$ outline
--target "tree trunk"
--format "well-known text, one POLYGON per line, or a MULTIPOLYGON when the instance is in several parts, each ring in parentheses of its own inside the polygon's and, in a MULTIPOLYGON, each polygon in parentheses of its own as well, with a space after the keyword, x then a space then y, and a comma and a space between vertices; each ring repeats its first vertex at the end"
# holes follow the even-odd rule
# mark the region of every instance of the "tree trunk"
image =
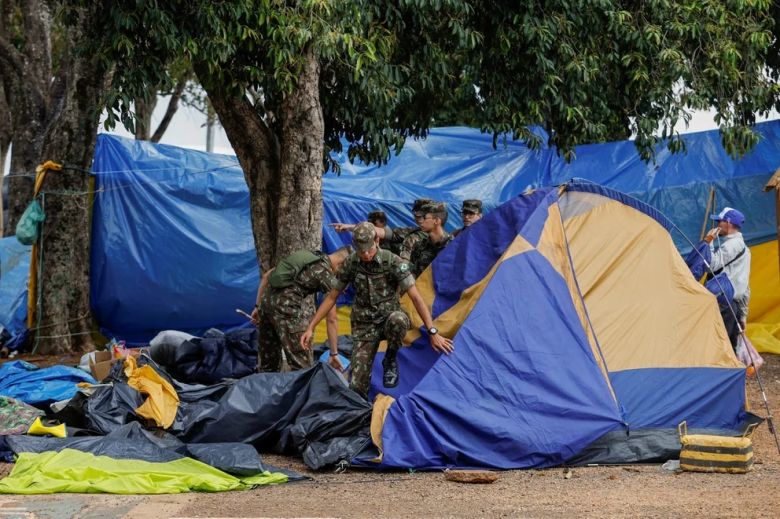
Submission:
MULTIPOLYGON (((4 19, 3 30, 0 34, 0 64, 4 70, 4 88, 11 114, 13 127, 11 164, 10 171, 12 175, 8 180, 8 217, 4 224, 4 235, 13 235, 19 218, 31 200, 33 191, 33 179, 22 175, 32 175, 41 155, 47 120, 49 116, 48 93, 52 82, 51 33, 52 20, 49 6, 45 0, 24 0, 19 7, 22 14, 21 22, 25 37, 24 44, 20 52, 11 46, 9 41, 10 19, 4 19)), ((4 11, 3 17, 10 15, 4 11)))
POLYGON ((306 54, 296 89, 284 98, 280 106, 281 141, 280 180, 277 211, 276 231, 277 235, 275 254, 276 261, 301 248, 318 250, 322 246, 322 187, 324 140, 324 121, 319 95, 320 66, 312 50, 306 54))
MULTIPOLYGON (((46 217, 41 238, 43 261, 41 284, 42 290, 40 314, 39 351, 45 354, 84 350, 92 346, 91 334, 92 328, 89 300, 90 231, 89 226, 89 169, 93 157, 100 111, 100 100, 107 89, 111 74, 99 60, 87 55, 69 55, 68 74, 60 89, 55 88, 54 105, 62 107, 46 136, 41 161, 52 160, 78 168, 48 173, 42 188, 46 217)), ((84 11, 80 16, 79 23, 69 35, 71 48, 78 48, 79 40, 88 36, 86 30, 92 23, 93 13, 84 11)))
POLYGON ((3 236, 3 198, 2 193, 5 171, 6 160, 11 142, 13 133, 11 113, 8 104, 3 83, 4 82, 0 81, 0 237, 3 236))
POLYGON ((157 103, 156 92, 155 92, 150 96, 151 100, 147 102, 144 98, 135 98, 134 102, 135 122, 135 139, 140 140, 150 140, 151 130, 152 116, 157 103))
POLYGON ((308 50, 296 88, 282 100, 279 112, 278 135, 267 125, 246 97, 236 98, 210 87, 203 69, 196 69, 240 162, 249 188, 253 230, 259 263, 266 269, 291 252, 301 248, 320 249, 322 239, 322 186, 324 139, 324 122, 319 96, 319 65, 313 51, 308 50))

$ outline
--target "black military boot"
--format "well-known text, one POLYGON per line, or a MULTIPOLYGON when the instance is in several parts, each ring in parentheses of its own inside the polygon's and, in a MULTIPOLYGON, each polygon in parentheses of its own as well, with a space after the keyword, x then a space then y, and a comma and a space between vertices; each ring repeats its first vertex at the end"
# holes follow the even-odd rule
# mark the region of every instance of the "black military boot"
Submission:
POLYGON ((383 376, 383 385, 387 388, 393 388, 397 386, 399 381, 399 369, 397 359, 397 349, 388 349, 382 363, 384 371, 383 376))

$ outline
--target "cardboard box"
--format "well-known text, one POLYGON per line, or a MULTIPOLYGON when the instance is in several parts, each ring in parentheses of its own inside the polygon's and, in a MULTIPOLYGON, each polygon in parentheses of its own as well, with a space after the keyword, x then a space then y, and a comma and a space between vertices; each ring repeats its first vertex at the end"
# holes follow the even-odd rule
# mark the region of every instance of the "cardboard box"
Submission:
POLYGON ((110 351, 96 351, 94 355, 94 360, 90 359, 89 364, 92 375, 98 382, 103 381, 109 374, 114 363, 123 359, 113 359, 110 351))

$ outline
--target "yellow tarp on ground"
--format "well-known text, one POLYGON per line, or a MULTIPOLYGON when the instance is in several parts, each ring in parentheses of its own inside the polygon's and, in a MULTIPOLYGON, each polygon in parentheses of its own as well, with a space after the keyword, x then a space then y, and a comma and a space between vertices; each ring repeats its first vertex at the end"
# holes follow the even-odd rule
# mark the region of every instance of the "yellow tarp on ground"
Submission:
POLYGON ((778 260, 778 241, 769 242, 751 247, 751 271, 750 280, 751 296, 747 332, 750 339, 758 351, 776 354, 780 354, 780 270, 778 260))
POLYGON ((171 384, 157 373, 151 366, 147 365, 138 368, 135 357, 127 356, 124 363, 125 374, 128 378, 128 384, 141 393, 148 396, 147 400, 135 411, 138 415, 154 421, 158 427, 168 428, 174 423, 179 403, 179 397, 171 384))
POLYGON ((59 452, 21 453, 9 476, 0 481, 0 494, 96 493, 129 494, 164 494, 194 491, 211 492, 248 489, 260 485, 284 483, 289 479, 283 474, 266 472, 250 477, 238 478, 191 458, 183 458, 167 462, 151 462, 133 459, 119 459, 106 456, 99 456, 72 449, 64 449, 59 452))

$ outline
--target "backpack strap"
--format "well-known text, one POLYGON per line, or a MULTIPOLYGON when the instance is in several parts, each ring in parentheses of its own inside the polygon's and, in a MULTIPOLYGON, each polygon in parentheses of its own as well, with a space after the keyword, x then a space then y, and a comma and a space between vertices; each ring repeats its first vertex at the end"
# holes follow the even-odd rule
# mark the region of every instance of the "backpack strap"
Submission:
POLYGON ((743 249, 727 263, 717 270, 707 274, 707 280, 709 280, 721 273, 727 267, 736 261, 744 255, 748 248, 746 247, 743 249))

